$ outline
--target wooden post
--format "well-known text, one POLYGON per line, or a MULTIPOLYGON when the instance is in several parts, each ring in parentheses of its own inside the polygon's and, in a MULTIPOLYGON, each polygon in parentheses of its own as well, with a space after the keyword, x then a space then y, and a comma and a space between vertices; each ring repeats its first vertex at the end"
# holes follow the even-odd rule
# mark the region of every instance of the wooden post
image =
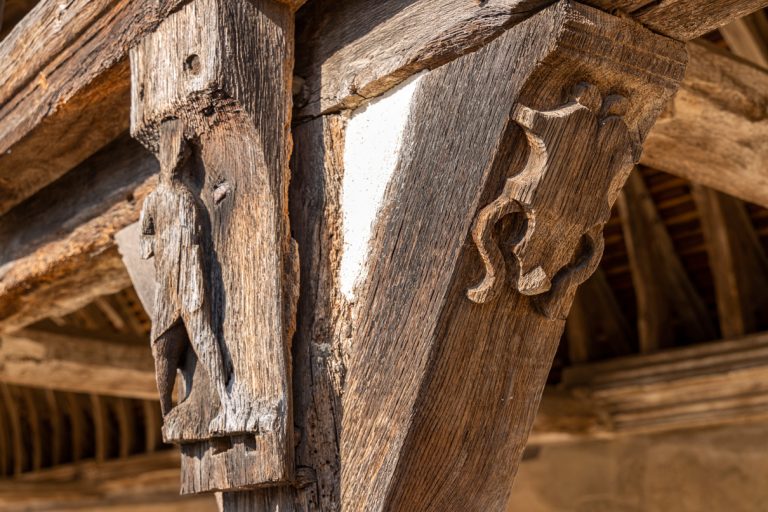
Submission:
POLYGON ((293 57, 293 14, 289 5, 269 0, 194 0, 171 14, 131 52, 132 84, 132 132, 160 161, 160 184, 144 203, 141 225, 143 257, 153 257, 156 277, 152 343, 164 417, 164 439, 182 445, 182 493, 286 485, 294 476, 290 341, 293 331, 298 279, 296 248, 290 236, 287 209, 289 175, 291 82, 293 57), (174 407, 170 400, 178 368, 184 380, 180 403, 174 407))
MULTIPOLYGON (((198 400, 201 377, 218 374, 217 356, 200 339, 191 339, 192 351, 202 353, 190 397, 165 415, 165 435, 181 432, 184 492, 261 487, 252 491, 223 493, 223 510, 500 510, 506 501, 577 286, 592 274, 602 253, 602 228, 651 126, 682 78, 687 57, 685 46, 628 21, 566 0, 536 13, 469 54, 443 57, 445 64, 411 77, 389 93, 349 114, 326 113, 297 126, 290 209, 303 275, 293 351, 293 416, 280 417, 286 427, 297 425, 295 459, 285 442, 281 458, 251 457, 238 446, 240 432, 225 446, 211 409, 198 400), (177 410, 204 411, 189 438, 177 410)), ((262 170, 282 169, 259 148, 289 148, 288 136, 266 138, 265 130, 287 127, 287 103, 264 101, 265 90, 286 95, 288 76, 263 71, 286 55, 286 37, 277 44, 261 28, 283 19, 276 4, 246 1, 196 0, 171 16, 133 52, 133 132, 160 157, 161 184, 145 206, 144 251, 155 254, 158 283, 174 277, 155 298, 155 339, 177 320, 167 310, 179 301, 186 333, 199 322, 184 312, 186 302, 206 304, 206 296, 162 293, 220 287, 211 317, 225 319, 219 338, 225 365, 228 352, 253 363, 261 386, 276 385, 289 374, 284 360, 279 372, 262 361, 281 352, 257 337, 241 346, 231 320, 242 330, 266 318, 279 318, 291 288, 264 289, 297 273, 287 262, 249 275, 241 243, 253 251, 280 248, 272 263, 292 261, 284 209, 275 208, 271 224, 258 209, 219 213, 231 201, 286 206, 283 196, 258 196, 259 184, 287 184, 287 174, 267 174, 285 181, 259 181, 262 170), (177 268, 157 261, 163 247, 182 247, 188 275, 176 279, 177 268), (215 255, 220 273, 242 271, 236 286, 204 266, 215 255), (200 231, 179 229, 183 215, 211 220, 200 231), (250 319, 238 301, 249 293, 259 296, 250 319), (211 237, 210 248, 197 257, 195 240, 211 237), (180 198, 179 182, 192 192, 192 198, 180 198), (163 218, 170 205, 187 205, 163 218)), ((209 377, 202 387, 212 404, 228 394, 209 377)), ((180 343, 174 335, 155 351, 160 359, 180 343)), ((243 400, 224 416, 249 405, 243 400)), ((246 396, 260 399, 258 388, 246 396)))

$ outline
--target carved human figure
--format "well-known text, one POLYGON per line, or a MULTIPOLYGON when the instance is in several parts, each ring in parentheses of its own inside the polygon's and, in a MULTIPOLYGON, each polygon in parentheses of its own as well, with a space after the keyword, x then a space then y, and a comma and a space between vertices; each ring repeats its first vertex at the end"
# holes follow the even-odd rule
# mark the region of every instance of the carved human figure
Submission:
POLYGON ((506 263, 494 231, 495 225, 507 215, 518 214, 527 217, 525 234, 510 248, 513 272, 509 279, 516 290, 525 295, 543 295, 538 304, 546 316, 559 317, 565 314, 558 305, 563 294, 575 292, 576 287, 593 273, 602 257, 603 245, 602 229, 610 214, 610 208, 637 157, 637 145, 623 119, 627 106, 626 99, 615 94, 603 98, 597 88, 587 83, 579 83, 572 89, 570 101, 555 109, 541 112, 522 105, 515 106, 511 118, 524 130, 530 149, 526 166, 521 172, 507 179, 502 194, 479 212, 474 225, 472 235, 485 267, 485 276, 481 282, 468 290, 468 298, 482 304, 498 295, 507 275, 506 263), (589 192, 562 185, 575 179, 590 186, 589 192), (598 202, 590 200, 597 194, 604 199, 598 202))
POLYGON ((141 250, 144 260, 154 256, 156 283, 154 307, 152 318, 151 341, 162 412, 165 417, 172 410, 172 393, 177 371, 183 363, 185 350, 191 346, 219 395, 222 408, 209 427, 212 433, 222 430, 228 398, 224 366, 221 350, 211 323, 211 300, 207 286, 202 244, 206 235, 203 228, 197 199, 184 183, 181 176, 189 150, 184 140, 182 122, 173 120, 161 124, 159 155, 161 169, 158 187, 145 200, 141 214, 141 250))

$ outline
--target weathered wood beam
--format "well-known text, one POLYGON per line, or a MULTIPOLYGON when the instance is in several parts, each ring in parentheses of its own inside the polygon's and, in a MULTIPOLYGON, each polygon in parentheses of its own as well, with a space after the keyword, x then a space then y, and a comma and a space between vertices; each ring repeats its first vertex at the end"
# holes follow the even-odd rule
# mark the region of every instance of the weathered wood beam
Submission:
POLYGON ((565 371, 563 377, 564 387, 586 400, 609 431, 616 433, 633 433, 765 420, 768 416, 768 335, 762 333, 737 339, 659 352, 652 355, 634 356, 570 368, 565 371))
POLYGON ((151 354, 145 341, 138 339, 105 338, 94 333, 54 332, 28 328, 9 334, 3 334, 0 349, 0 381, 12 384, 103 395, 129 397, 156 400, 157 392, 151 354))
POLYGON ((138 144, 125 137, 118 140, 36 195, 0 217, 0 332, 12 331, 52 315, 64 315, 84 306, 98 296, 116 292, 129 286, 130 282, 115 245, 114 237, 117 232, 138 220, 141 202, 156 181, 157 161, 138 144))
POLYGON ((720 328, 723 337, 732 338, 755 332, 760 328, 764 328, 768 313, 768 260, 752 225, 744 204, 737 199, 700 185, 694 185, 693 193, 700 215, 714 280, 720 328))
POLYGON ((432 69, 474 50, 502 34, 505 30, 550 4, 554 0, 496 0, 489 2, 467 2, 459 0, 399 0, 384 2, 373 0, 356 0, 344 2, 320 0, 312 3, 299 14, 298 24, 296 73, 304 82, 301 94, 296 100, 297 117, 312 116, 355 107, 367 99, 378 96, 403 80, 425 69, 432 69))
POLYGON ((9 512, 37 512, 67 509, 92 512, 101 511, 114 511, 161 512, 181 509, 192 512, 214 512, 216 508, 214 496, 178 497, 179 466, 180 458, 176 451, 166 450, 154 454, 135 456, 120 460, 101 463, 90 461, 22 475, 14 479, 0 482, 0 509, 9 512))
MULTIPOLYGON (((0 215, 63 174, 128 129, 130 103, 130 72, 128 64, 129 49, 154 30, 162 20, 186 0, 141 1, 79 0, 63 3, 56 0, 41 0, 0 45, 0 74, 5 80, 0 89, 0 215)), ((298 8, 304 0, 284 0, 291 10, 298 8)))
POLYGON ((1 26, 0 27, 0 41, 5 38, 12 29, 34 6, 37 2, 37 0, 3 0, 4 6, 1 26))
POLYGON ((629 177, 618 202, 637 300, 639 345, 642 353, 649 353, 669 346, 679 339, 685 339, 691 342, 715 339, 717 335, 704 304, 689 279, 684 268, 677 255, 671 239, 658 214, 654 203, 645 185, 639 170, 635 170, 629 177))
POLYGON ((294 453, 290 353, 298 294, 298 254, 290 235, 288 203, 294 16, 290 6, 273 0, 194 0, 169 16, 131 51, 132 93, 131 132, 160 159, 159 186, 145 199, 141 219, 141 253, 145 259, 153 257, 156 280, 151 339, 164 419, 164 440, 182 445, 182 493, 288 486, 294 481, 294 453), (178 369, 186 382, 176 407, 170 402, 178 369))
POLYGON ((710 45, 698 42, 689 44, 690 62, 680 89, 654 127, 646 142, 641 163, 760 205, 768 207, 768 168, 765 164, 768 159, 768 116, 765 111, 768 104, 768 72, 710 45))
POLYGON ((705 34, 746 15, 768 6, 768 0, 669 0, 665 1, 651 0, 585 0, 586 3, 610 12, 631 17, 656 32, 680 40, 690 40, 705 34))
POLYGON ((733 53, 750 61, 764 68, 768 68, 768 18, 763 11, 759 11, 720 27, 719 31, 733 53))
POLYGON ((601 230, 621 185, 632 166, 632 137, 606 134, 590 139, 587 103, 596 114, 605 95, 606 126, 626 125, 639 144, 683 75, 685 46, 654 34, 633 23, 575 3, 561 2, 528 18, 482 48, 405 82, 397 91, 353 115, 346 130, 343 206, 346 202, 344 241, 353 247, 369 219, 354 207, 371 201, 368 196, 356 197, 355 186, 382 191, 370 245, 357 248, 363 260, 340 261, 340 286, 352 308, 340 444, 342 510, 501 510, 525 444, 577 284, 592 272, 601 253, 601 230), (585 156, 611 178, 573 168, 585 156), (536 123, 539 115, 570 126, 546 129, 536 123), (626 96, 626 116, 609 116, 621 102, 617 90, 626 96), (570 117, 571 109, 582 109, 582 122, 570 117), (381 140, 394 140, 378 158, 381 140), (505 258, 510 261, 509 278, 504 278, 505 258), (572 86, 572 103, 562 104, 572 86), (576 199, 585 209, 570 210, 576 199), (504 250, 494 246, 497 234, 504 250))

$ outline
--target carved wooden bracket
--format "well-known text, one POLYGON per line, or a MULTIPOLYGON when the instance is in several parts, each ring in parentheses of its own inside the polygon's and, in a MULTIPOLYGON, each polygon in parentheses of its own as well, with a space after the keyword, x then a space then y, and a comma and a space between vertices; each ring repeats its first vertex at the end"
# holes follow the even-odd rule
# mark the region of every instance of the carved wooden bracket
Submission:
POLYGON ((472 236, 485 267, 485 275, 481 282, 468 290, 467 295, 473 302, 484 303, 498 296, 508 274, 513 287, 523 295, 542 295, 537 302, 544 315, 558 318, 565 315, 551 298, 571 293, 595 271, 602 255, 604 245, 602 230, 610 215, 609 194, 623 184, 634 163, 639 157, 639 143, 635 141, 623 118, 627 107, 626 98, 613 94, 602 97, 596 86, 583 82, 573 87, 568 102, 552 111, 540 111, 519 104, 513 109, 512 118, 524 131, 529 147, 527 163, 521 172, 507 179, 502 192, 493 202, 481 209, 474 222, 472 236), (504 217, 521 216, 522 234, 510 242, 508 258, 498 240, 496 226, 504 217), (582 177, 579 182, 589 186, 589 190, 578 190, 568 186, 576 175, 582 177))
POLYGON ((182 445, 182 493, 286 484, 292 480, 294 467, 290 343, 295 323, 298 276, 297 251, 289 231, 287 192, 289 179, 291 82, 293 17, 289 6, 270 0, 195 0, 172 14, 131 52, 132 78, 132 133, 160 159, 161 175, 157 189, 146 199, 142 214, 142 257, 154 257, 156 280, 152 333, 152 344, 164 418, 164 440, 182 445), (171 403, 177 370, 183 375, 178 404, 171 403))

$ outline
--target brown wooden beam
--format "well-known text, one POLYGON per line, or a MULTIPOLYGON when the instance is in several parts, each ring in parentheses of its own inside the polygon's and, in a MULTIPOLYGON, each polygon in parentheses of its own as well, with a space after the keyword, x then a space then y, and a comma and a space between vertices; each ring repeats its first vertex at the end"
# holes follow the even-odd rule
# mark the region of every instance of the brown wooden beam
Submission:
POLYGON ((600 211, 593 227, 599 232, 633 160, 622 150, 581 138, 577 129, 558 146, 545 135, 536 144, 529 165, 523 170, 528 143, 515 123, 515 105, 531 106, 527 115, 536 120, 536 111, 553 111, 552 118, 569 118, 558 109, 567 91, 586 76, 595 81, 590 104, 599 104, 601 96, 620 89, 628 100, 625 121, 641 140, 682 74, 685 58, 683 46, 628 22, 584 6, 563 2, 532 16, 476 52, 461 57, 416 79, 402 147, 370 248, 371 255, 353 307, 341 435, 342 508, 374 510, 501 510, 526 441, 576 287, 594 268, 600 235, 580 246, 581 226, 559 233, 556 226, 580 226, 581 216, 564 214, 569 221, 548 226, 548 220, 577 197, 585 197, 585 212, 600 211), (558 153, 567 147, 571 156, 587 152, 614 151, 612 165, 624 162, 611 185, 578 172, 563 175, 558 153), (534 235, 522 228, 505 198, 514 197, 517 176, 531 177, 527 187, 534 201, 550 196, 552 202, 536 203, 534 235), (509 223, 499 222, 499 236, 513 244, 525 234, 529 244, 511 249, 521 268, 519 275, 491 279, 503 272, 504 258, 487 245, 494 223, 510 214, 509 223), (573 255, 581 255, 573 270, 554 277, 573 255), (537 168, 561 177, 536 182, 537 168), (624 66, 625 61, 642 62, 640 75, 624 66), (546 278, 554 278, 553 290, 545 293, 546 278), (546 159, 535 150, 547 146, 546 159))
POLYGON ((67 175, 0 217, 0 332, 17 329, 49 316, 66 314, 85 305, 98 296, 116 292, 129 286, 130 282, 115 245, 114 236, 121 229, 138 220, 141 203, 155 182, 158 162, 139 145, 126 137, 120 139, 86 161, 67 175))
POLYGON ((120 396, 156 400, 157 392, 150 350, 145 340, 135 339, 106 338, 93 333, 55 332, 29 328, 3 335, 0 350, 0 381, 12 384, 112 396, 120 396))
POLYGON ((735 54, 748 60, 764 68, 768 68, 768 18, 763 11, 759 11, 743 18, 738 19, 726 25, 722 26, 719 30, 731 51, 735 54))
POLYGON ((765 114, 765 106, 768 102, 768 72, 710 45, 697 42, 689 44, 690 62, 680 89, 654 127, 646 142, 641 163, 760 205, 768 207, 768 169, 764 164, 768 159, 768 118, 765 114))
POLYGON ((693 185, 693 196, 700 214, 710 265, 714 279, 719 320, 722 337, 732 338, 755 332, 760 328, 765 328, 768 317, 768 260, 754 229, 744 204, 737 199, 700 185, 693 185))
POLYGON ((191 512, 215 512, 216 506, 213 496, 185 497, 178 496, 179 466, 180 456, 175 450, 165 450, 154 454, 134 456, 125 459, 101 463, 90 461, 21 475, 13 480, 6 480, 0 483, 0 509, 9 512, 37 512, 67 509, 92 512, 101 511, 113 511, 162 512, 182 509, 191 512))
POLYGON ((765 420, 768 416, 768 336, 763 333, 735 339, 664 351, 651 355, 633 356, 592 364, 573 367, 566 370, 563 377, 564 387, 584 399, 602 420, 602 425, 611 433, 636 433, 765 420))
POLYGON ((720 0, 716 1, 706 0, 670 0, 666 1, 650 0, 585 0, 586 3, 613 13, 629 16, 656 32, 660 33, 679 40, 687 40, 694 39, 746 15, 768 6, 768 0, 720 0))

